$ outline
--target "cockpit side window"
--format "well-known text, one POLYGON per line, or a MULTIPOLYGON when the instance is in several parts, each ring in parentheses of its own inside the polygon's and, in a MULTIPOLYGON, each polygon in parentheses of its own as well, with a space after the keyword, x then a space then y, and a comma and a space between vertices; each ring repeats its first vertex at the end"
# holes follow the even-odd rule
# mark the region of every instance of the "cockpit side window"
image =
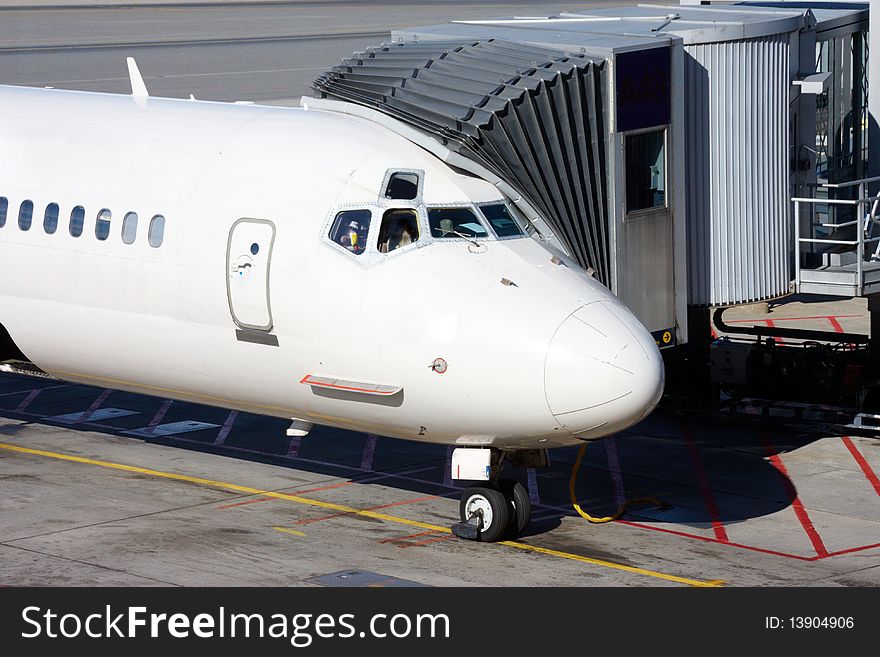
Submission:
POLYGON ((428 208, 428 218, 432 237, 437 238, 473 238, 488 237, 488 233, 472 210, 463 207, 455 208, 428 208))
POLYGON ((330 239, 335 243, 343 247, 355 255, 361 255, 365 250, 367 243, 367 239, 371 218, 371 210, 360 209, 342 211, 337 214, 331 227, 329 234, 330 239))
POLYGON ((480 210, 498 237, 522 236, 523 232, 505 204, 501 203, 497 204, 485 205, 480 206, 480 210))
POLYGON ((392 209, 385 212, 379 232, 378 243, 378 250, 382 253, 388 253, 419 240, 419 226, 418 217, 415 211, 410 209, 392 209))
POLYGON ((414 172, 402 172, 398 171, 391 174, 388 180, 385 192, 385 197, 389 199, 408 200, 413 200, 417 198, 419 185, 419 175, 414 172))

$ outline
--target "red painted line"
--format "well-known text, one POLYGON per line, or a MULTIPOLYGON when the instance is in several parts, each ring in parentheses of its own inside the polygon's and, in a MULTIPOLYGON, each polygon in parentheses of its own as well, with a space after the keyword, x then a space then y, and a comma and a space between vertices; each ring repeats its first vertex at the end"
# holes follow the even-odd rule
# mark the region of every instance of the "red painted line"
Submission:
POLYGON ((350 481, 342 482, 330 485, 314 488, 303 490, 295 490, 290 493, 293 495, 300 495, 308 493, 317 492, 336 489, 347 486, 351 485, 355 482, 350 481))
POLYGON ((855 445, 849 436, 842 436, 842 441, 858 464, 865 476, 871 484, 877 494, 880 495, 880 479, 862 454, 855 445))
POLYGON ((366 434, 366 439, 364 449, 362 456, 361 465, 361 470, 372 470, 372 466, 374 457, 377 440, 377 436, 374 434, 366 434))
POLYGON ((856 547, 833 552, 829 553, 827 556, 831 557, 846 554, 872 549, 880 547, 880 543, 856 547))
POLYGON ((106 388, 95 400, 86 411, 84 411, 77 422, 80 423, 88 421, 97 409, 104 403, 111 393, 112 391, 106 388))
POLYGON ((14 410, 14 412, 23 412, 30 404, 40 393, 43 389, 38 389, 36 390, 32 390, 19 404, 14 410))
POLYGON ((32 389, 24 390, 19 390, 2 393, 0 393, 0 397, 10 396, 34 392, 40 392, 44 390, 54 389, 55 388, 67 387, 71 384, 61 384, 59 385, 45 386, 41 388, 32 389))
POLYGON ((781 476, 788 495, 792 497, 792 507, 799 521, 817 553, 819 558, 828 556, 828 551, 801 501, 793 484, 790 479, 788 471, 766 436, 762 433, 760 438, 771 463, 781 476))
MULTIPOLYGON (((436 498, 436 496, 430 495, 403 501, 361 509, 363 511, 372 511, 410 504, 436 498)), ((295 525, 303 525, 330 519, 351 515, 351 512, 342 512, 326 516, 299 520, 292 523, 295 525)))
POLYGON ((264 497, 235 503, 221 506, 217 507, 219 509, 227 509, 247 505, 255 503, 267 501, 272 501, 278 498, 264 497))
MULTIPOLYGON (((860 317, 863 315, 853 314, 848 315, 833 315, 794 317, 777 317, 776 321, 798 321, 817 320, 833 318, 849 318, 860 317)), ((759 321, 767 321, 766 319, 756 318, 750 318, 748 319, 743 319, 725 320, 725 323, 753 323, 759 321)))
POLYGON ((612 482, 615 503, 618 507, 622 507, 626 501, 625 487, 623 482, 621 466, 619 460, 619 456, 615 440, 613 436, 604 439, 603 443, 606 451, 606 455, 612 482))
POLYGON ((214 441, 214 446, 223 446, 233 427, 238 415, 238 411, 231 411, 214 441))
POLYGON ((302 440, 302 437, 298 436, 293 436, 295 437, 291 437, 288 451, 287 456, 289 458, 298 458, 302 440))
MULTIPOLYGON (((773 320, 769 319, 763 319, 767 327, 774 328, 775 324, 773 320)), ((786 343, 782 339, 777 337, 773 336, 773 338, 776 342, 776 343, 780 345, 784 345, 786 343)))
POLYGON ((728 541, 726 530, 720 519, 720 515, 707 474, 701 460, 699 452, 687 422, 683 419, 680 425, 682 434, 690 456, 692 464, 697 475, 699 485, 705 506, 709 514, 711 523, 717 540, 724 542, 728 541))
POLYGON ((443 535, 437 537, 416 542, 409 542, 401 544, 397 547, 406 548, 422 546, 441 541, 451 540, 455 538, 453 535, 443 535))
POLYGON ((838 333, 843 333, 844 331, 842 326, 836 317, 832 316, 828 316, 826 319, 831 325, 834 331, 838 333))
POLYGON ((405 536, 399 537, 390 538, 381 540, 380 543, 391 543, 400 541, 404 541, 408 539, 431 535, 436 533, 435 529, 421 532, 405 536))
POLYGON ((711 328, 710 326, 711 335, 713 339, 717 339, 718 337, 718 335, 716 330, 714 326, 712 326, 711 328))
POLYGON ((744 549, 761 553, 809 562, 819 560, 819 556, 808 557, 752 546, 726 541, 721 541, 717 539, 659 527, 644 524, 625 520, 618 520, 615 522, 635 527, 699 540, 729 547, 744 549))
POLYGON ((144 429, 144 431, 149 432, 155 428, 164 418, 173 403, 173 400, 165 400, 161 405, 152 419, 144 429))

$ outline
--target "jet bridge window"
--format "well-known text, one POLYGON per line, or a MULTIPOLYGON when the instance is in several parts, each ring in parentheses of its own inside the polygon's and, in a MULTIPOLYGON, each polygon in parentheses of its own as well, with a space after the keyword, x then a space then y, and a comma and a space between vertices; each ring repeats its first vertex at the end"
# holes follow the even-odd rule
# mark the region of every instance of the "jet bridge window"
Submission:
POLYGON ((341 211, 337 214, 329 232, 329 239, 356 255, 362 254, 366 247, 368 234, 371 218, 371 212, 365 209, 341 211))
POLYGON ((6 222, 8 207, 8 201, 6 197, 0 197, 0 228, 4 227, 6 222))
POLYGON ((427 211, 432 238, 461 238, 488 237, 488 233, 472 210, 468 208, 459 207, 457 208, 432 208, 427 211))
POLYGON ((84 225, 85 211, 83 206, 77 206, 72 209, 70 216, 69 229, 70 236, 78 237, 82 235, 84 225))
POLYGON ((625 140, 626 206, 626 214, 666 206, 666 163, 665 130, 626 135, 625 140))
POLYGON ((22 231, 26 231, 30 229, 32 222, 34 205, 32 201, 26 200, 21 203, 18 222, 19 227, 22 231))
POLYGON ((522 236, 523 232, 504 203, 479 206, 482 213, 491 226, 493 230, 498 237, 503 237, 522 236))
POLYGON ((103 241, 107 239, 110 233, 110 226, 112 214, 110 210, 105 208, 99 212, 96 219, 95 232, 97 239, 103 241))
POLYGON ((413 172, 393 172, 390 177, 385 192, 385 197, 390 199, 407 200, 411 200, 416 199, 418 195, 419 175, 413 172))
POLYGON ((415 211, 410 209, 393 209, 385 212, 379 232, 378 243, 378 250, 383 253, 389 253, 419 240, 419 226, 418 217, 415 211))

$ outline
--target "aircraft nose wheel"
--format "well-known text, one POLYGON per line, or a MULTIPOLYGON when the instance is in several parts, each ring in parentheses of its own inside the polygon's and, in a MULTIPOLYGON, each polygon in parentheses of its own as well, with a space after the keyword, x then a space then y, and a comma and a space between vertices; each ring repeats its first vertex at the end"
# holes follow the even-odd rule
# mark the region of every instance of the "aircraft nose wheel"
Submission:
POLYGON ((514 479, 503 479, 489 487, 474 487, 466 489, 461 496, 460 513, 461 522, 453 527, 453 533, 460 538, 485 542, 495 542, 506 535, 513 536, 520 535, 529 522, 531 511, 531 502, 525 487, 514 479))
POLYGON ((453 527, 453 533, 461 538, 486 542, 493 542, 501 538, 507 530, 510 523, 511 513, 511 503, 501 491, 494 488, 478 487, 466 488, 462 495, 460 505, 460 513, 461 523, 453 527))

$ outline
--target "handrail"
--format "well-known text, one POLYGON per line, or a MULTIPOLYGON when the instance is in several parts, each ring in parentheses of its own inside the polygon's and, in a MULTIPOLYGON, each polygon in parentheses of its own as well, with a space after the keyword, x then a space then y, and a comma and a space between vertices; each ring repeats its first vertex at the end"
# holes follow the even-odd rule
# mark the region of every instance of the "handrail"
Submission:
POLYGON ((834 189, 847 188, 867 183, 877 182, 880 181, 880 176, 875 176, 873 177, 865 178, 853 181, 842 183, 824 183, 819 186, 828 189, 834 189))

